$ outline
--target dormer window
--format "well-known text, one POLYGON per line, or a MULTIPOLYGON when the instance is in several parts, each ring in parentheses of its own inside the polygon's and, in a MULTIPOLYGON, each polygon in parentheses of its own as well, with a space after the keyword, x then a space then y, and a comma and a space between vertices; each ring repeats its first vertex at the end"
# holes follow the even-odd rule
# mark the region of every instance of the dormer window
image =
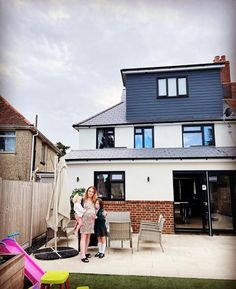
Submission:
POLYGON ((157 79, 157 94, 158 98, 178 97, 186 97, 188 93, 187 88, 187 78, 185 77, 170 77, 168 78, 161 78, 157 79))
POLYGON ((97 147, 98 149, 109 148, 113 148, 114 146, 114 128, 101 128, 97 129, 97 147))

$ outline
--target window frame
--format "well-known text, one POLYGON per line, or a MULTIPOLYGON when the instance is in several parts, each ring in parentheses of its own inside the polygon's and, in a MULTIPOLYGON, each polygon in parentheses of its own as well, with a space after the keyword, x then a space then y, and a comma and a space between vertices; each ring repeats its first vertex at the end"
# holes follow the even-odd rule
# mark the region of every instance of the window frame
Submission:
POLYGON ((103 200, 110 201, 125 201, 126 196, 125 187, 125 171, 94 171, 94 185, 96 188, 97 190, 97 176, 101 174, 103 175, 106 174, 108 175, 108 197, 103 197, 97 196, 103 200), (123 184, 124 194, 123 193, 123 198, 111 198, 111 184, 113 183, 119 183, 123 184), (114 174, 121 174, 122 176, 122 180, 111 180, 112 175, 116 175, 114 174))
POLYGON ((143 127, 137 126, 138 127, 134 127, 134 147, 136 150, 135 136, 138 135, 142 135, 142 148, 147 148, 144 146, 145 142, 145 137, 144 137, 145 135, 144 130, 147 129, 151 129, 152 131, 152 147, 150 148, 154 148, 154 127, 152 126, 147 126, 143 127), (140 129, 143 131, 140 133, 136 133, 136 129, 140 129))
POLYGON ((46 163, 46 143, 42 143, 41 152, 40 164, 45 165, 46 163))
POLYGON ((156 79, 157 91, 157 98, 160 99, 167 99, 178 98, 182 98, 189 97, 188 81, 188 77, 186 76, 169 76, 167 77, 159 77, 156 79), (168 79, 173 79, 173 77, 176 81, 176 96, 169 96, 169 90, 168 79), (184 79, 182 78, 186 79, 186 94, 180 94, 179 91, 179 79, 184 79), (159 95, 159 80, 165 80, 166 88, 166 95, 159 95))
POLYGON ((103 127, 99 128, 96 128, 96 149, 112 148, 116 147, 115 146, 115 128, 113 127, 103 127), (104 130, 105 132, 105 140, 106 146, 103 148, 98 148, 98 142, 99 130, 104 130), (112 147, 107 147, 107 135, 108 137, 107 131, 109 130, 113 130, 113 131, 114 146, 112 147))
POLYGON ((16 153, 16 131, 14 130, 0 130, 0 138, 4 138, 2 139, 9 138, 14 138, 15 140, 14 147, 14 151, 2 150, 0 150, 0 153, 12 153, 12 154, 16 153), (7 132, 12 132, 15 134, 13 135, 5 135, 1 133, 5 133, 7 132))
POLYGON ((199 133, 200 131, 201 135, 202 145, 200 145, 199 146, 211 146, 215 146, 215 135, 214 124, 191 124, 189 125, 182 125, 182 147, 184 148, 193 147, 197 147, 198 145, 194 146, 184 146, 184 134, 193 133, 199 133), (206 142, 204 128, 209 126, 212 127, 213 137, 213 144, 211 145, 205 145, 205 140, 206 142), (199 131, 193 130, 188 131, 184 131, 184 127, 185 128, 188 127, 200 127, 200 129, 199 131))

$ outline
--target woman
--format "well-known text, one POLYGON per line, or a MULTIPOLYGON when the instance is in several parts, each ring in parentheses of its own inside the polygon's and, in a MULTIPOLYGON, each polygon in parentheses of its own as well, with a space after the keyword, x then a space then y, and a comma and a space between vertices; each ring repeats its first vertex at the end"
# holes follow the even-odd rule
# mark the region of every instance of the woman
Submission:
POLYGON ((95 204, 97 197, 97 192, 95 187, 94 186, 90 186, 86 191, 83 200, 83 204, 85 211, 82 217, 82 224, 80 230, 81 236, 80 245, 81 261, 86 263, 89 262, 89 259, 92 255, 87 253, 87 252, 90 240, 90 237, 93 232, 94 234, 94 225, 96 216, 95 209, 95 204))

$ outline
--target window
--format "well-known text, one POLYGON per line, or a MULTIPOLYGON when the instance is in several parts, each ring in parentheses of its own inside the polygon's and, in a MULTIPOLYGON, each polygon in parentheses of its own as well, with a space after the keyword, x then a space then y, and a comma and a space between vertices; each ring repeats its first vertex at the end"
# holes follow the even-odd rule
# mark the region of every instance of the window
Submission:
POLYGON ((15 152, 16 148, 16 136, 15 131, 0 131, 0 152, 15 152))
POLYGON ((41 159, 40 163, 44 165, 46 162, 46 147, 45 143, 42 143, 41 152, 41 159))
POLYGON ((185 77, 172 77, 170 78, 162 78, 157 80, 157 89, 158 97, 162 98, 169 97, 182 97, 187 96, 187 78, 185 77))
POLYGON ((183 126, 183 147, 200 146, 213 146, 215 145, 214 134, 214 129, 213 125, 196 125, 194 126, 183 126))
POLYGON ((134 145, 135 148, 153 148, 154 146, 153 138, 154 140, 153 133, 153 127, 137 127, 136 129, 135 127, 134 140, 135 144, 134 145))
POLYGON ((100 129, 97 129, 97 147, 98 149, 109 148, 113 148, 114 146, 114 128, 104 128, 100 129))
POLYGON ((125 198, 125 172, 96 172, 94 173, 95 179, 94 183, 98 193, 98 197, 103 199, 112 200, 124 200, 125 198))

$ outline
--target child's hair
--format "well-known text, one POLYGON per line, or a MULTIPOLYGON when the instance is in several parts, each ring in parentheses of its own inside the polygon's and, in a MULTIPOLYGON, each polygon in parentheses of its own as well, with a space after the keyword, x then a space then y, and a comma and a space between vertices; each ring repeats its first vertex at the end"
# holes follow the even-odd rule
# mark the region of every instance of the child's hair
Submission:
POLYGON ((75 204, 79 198, 81 198, 79 194, 77 193, 73 196, 72 201, 74 204, 75 204))
POLYGON ((95 187, 94 186, 90 186, 90 187, 88 187, 85 193, 83 199, 84 197, 84 200, 88 199, 88 192, 90 188, 91 188, 95 191, 94 192, 92 199, 92 200, 94 204, 97 199, 97 191, 95 187))
POLYGON ((96 203, 98 200, 100 208, 101 209, 103 209, 104 208, 103 201, 102 199, 98 198, 97 197, 96 203))

